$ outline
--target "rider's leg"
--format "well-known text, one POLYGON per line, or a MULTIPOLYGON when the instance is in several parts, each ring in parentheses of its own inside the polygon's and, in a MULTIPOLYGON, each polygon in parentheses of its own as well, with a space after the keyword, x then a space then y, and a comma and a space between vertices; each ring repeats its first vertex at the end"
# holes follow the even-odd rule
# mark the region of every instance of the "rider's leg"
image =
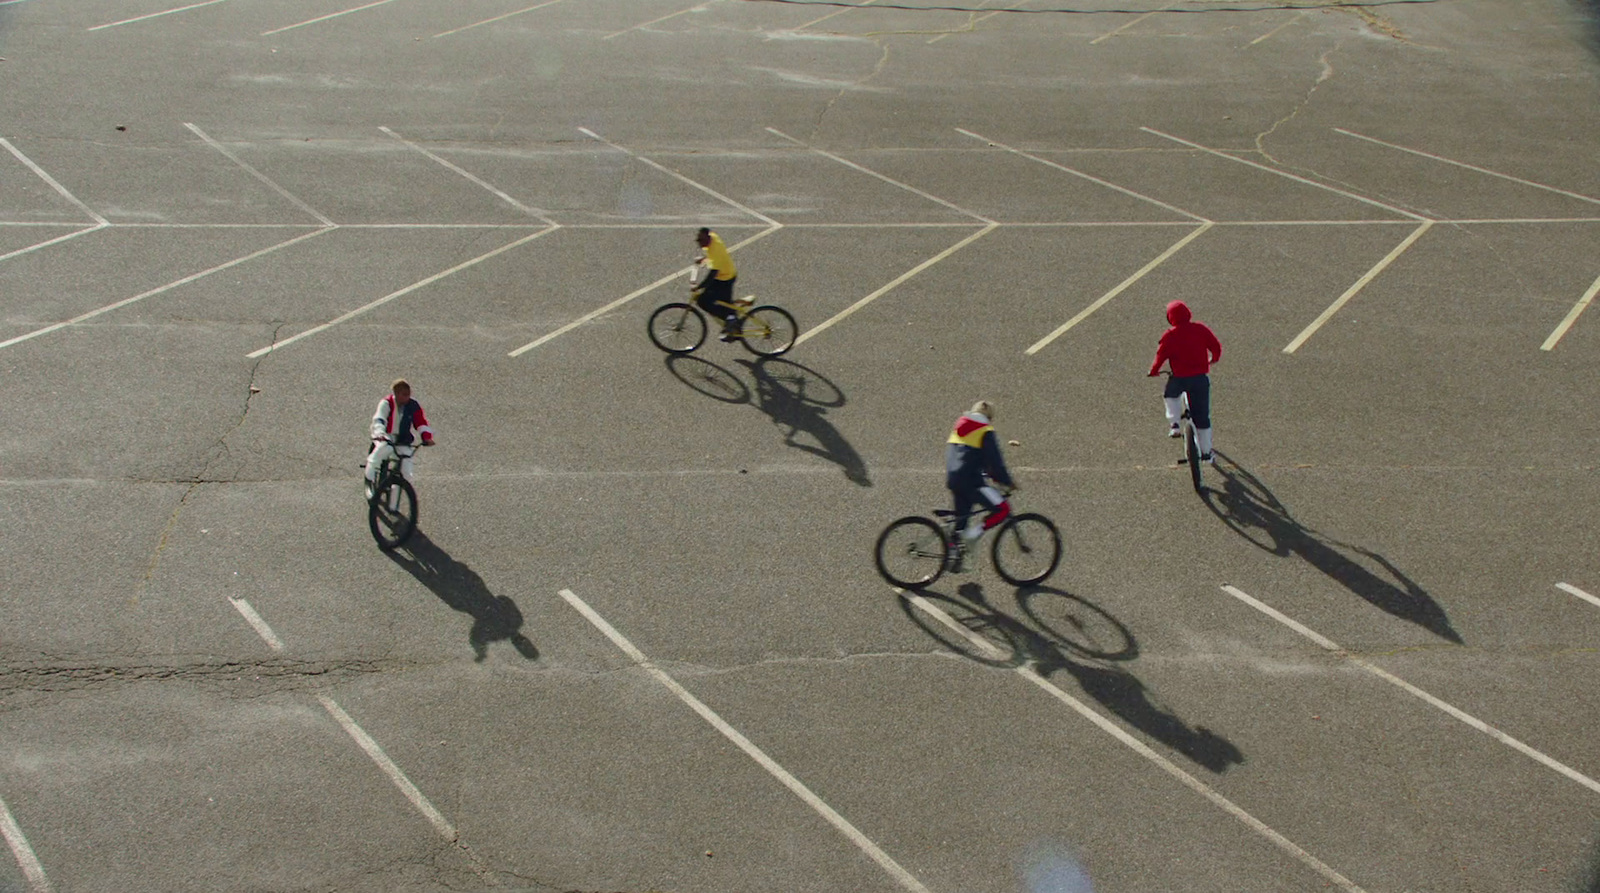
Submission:
POLYGON ((1189 396, 1192 417, 1196 428, 1197 445, 1203 460, 1212 461, 1212 445, 1213 439, 1212 421, 1210 415, 1210 384, 1208 375, 1200 375, 1188 380, 1186 389, 1189 396))
POLYGON ((1182 408, 1181 396, 1182 387, 1176 378, 1169 378, 1164 389, 1163 398, 1165 414, 1169 427, 1168 432, 1170 437, 1179 437, 1182 408))
POLYGON ((414 483, 414 471, 413 458, 409 456, 402 458, 400 468, 402 475, 407 482, 414 483))
POLYGON ((979 491, 981 498, 985 501, 988 512, 980 528, 974 525, 976 529, 967 531, 968 539, 975 539, 984 532, 1004 522, 1011 514, 1009 502, 998 490, 990 486, 983 486, 979 491))
POLYGON ((374 481, 378 470, 382 464, 393 452, 393 446, 386 443, 379 443, 369 454, 365 469, 365 477, 368 482, 374 481))

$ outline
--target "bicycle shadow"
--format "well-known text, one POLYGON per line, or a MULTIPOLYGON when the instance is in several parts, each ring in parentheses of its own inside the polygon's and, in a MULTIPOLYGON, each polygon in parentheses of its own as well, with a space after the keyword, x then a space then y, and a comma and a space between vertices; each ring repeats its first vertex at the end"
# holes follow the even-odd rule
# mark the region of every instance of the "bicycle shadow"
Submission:
POLYGON ((849 481, 863 487, 873 486, 865 460, 826 416, 827 410, 844 406, 847 401, 839 387, 817 371, 783 358, 765 357, 752 361, 743 358, 735 361, 749 369, 754 388, 737 374, 715 363, 689 355, 670 355, 664 360, 670 374, 698 393, 727 404, 752 404, 783 431, 784 445, 819 457, 839 466, 849 481))
POLYGON ((467 565, 456 560, 420 531, 414 534, 404 547, 387 553, 389 557, 423 584, 448 606, 473 618, 469 639, 477 663, 485 661, 489 645, 499 641, 509 641, 526 660, 537 660, 539 650, 521 631, 524 616, 511 598, 492 594, 480 575, 467 565))
POLYGON ((1227 526, 1264 551, 1279 557, 1298 556, 1354 594, 1386 613, 1419 626, 1451 643, 1464 644, 1442 607, 1424 589, 1383 556, 1371 550, 1333 539, 1300 523, 1262 481, 1225 454, 1217 451, 1218 459, 1227 459, 1214 467, 1223 482, 1221 491, 1211 487, 1201 496, 1208 508, 1227 526), (1386 579, 1345 553, 1364 557, 1379 566, 1392 579, 1386 579))
POLYGON ((899 603, 909 619, 941 645, 971 660, 990 666, 1011 669, 1029 666, 1044 679, 1060 671, 1072 676, 1084 693, 1129 725, 1217 775, 1245 762, 1244 754, 1231 742, 1202 725, 1190 726, 1155 698, 1149 687, 1119 664, 1134 659, 1139 651, 1136 639, 1123 623, 1095 603, 1062 589, 1045 586, 1022 587, 1016 591, 1017 606, 1026 621, 998 609, 988 601, 981 585, 966 581, 953 596, 926 591, 901 594, 899 603), (978 646, 915 603, 918 597, 979 637, 991 647, 978 646))
POLYGON ((803 365, 782 358, 764 357, 754 361, 742 359, 737 361, 749 369, 755 383, 756 406, 780 429, 784 429, 784 444, 839 465, 851 482, 863 487, 871 487, 872 483, 865 462, 855 449, 825 417, 827 409, 841 407, 847 402, 841 390, 823 375, 803 365), (801 437, 809 438, 815 445, 802 442, 801 437))

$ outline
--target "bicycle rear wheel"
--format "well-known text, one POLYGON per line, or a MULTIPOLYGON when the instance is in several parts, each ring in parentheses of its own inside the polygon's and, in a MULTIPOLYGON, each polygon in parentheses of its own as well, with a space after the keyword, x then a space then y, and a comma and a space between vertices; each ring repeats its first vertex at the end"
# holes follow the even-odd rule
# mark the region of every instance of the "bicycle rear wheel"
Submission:
POLYGON ((690 304, 676 302, 666 304, 654 311, 649 320, 648 331, 651 340, 659 349, 672 354, 684 354, 693 351, 703 343, 707 332, 707 326, 704 316, 690 304))
POLYGON ((941 576, 946 566, 948 547, 944 532, 938 525, 926 518, 917 516, 908 516, 898 519, 887 526, 877 539, 875 550, 876 565, 881 575, 893 585, 905 589, 917 589, 931 584, 941 576))
POLYGON ((410 483, 401 477, 391 477, 382 482, 375 495, 369 502, 369 527, 379 548, 384 551, 390 551, 404 544, 416 529, 418 510, 416 495, 410 483))
POLYGON ((789 313, 777 306, 766 305, 753 308, 742 321, 741 341, 748 350, 760 356, 775 356, 785 353, 793 346, 798 334, 797 324, 789 313))
POLYGON ((1026 513, 1015 516, 1000 527, 992 544, 992 558, 997 573, 1009 584, 1023 586, 1040 582, 1054 571, 1061 557, 1061 542, 1058 530, 1048 518, 1035 513, 1026 513))
POLYGON ((1201 463, 1201 455, 1198 447, 1197 432, 1192 422, 1186 421, 1184 427, 1184 438, 1187 461, 1194 490, 1200 494, 1204 491, 1201 463))

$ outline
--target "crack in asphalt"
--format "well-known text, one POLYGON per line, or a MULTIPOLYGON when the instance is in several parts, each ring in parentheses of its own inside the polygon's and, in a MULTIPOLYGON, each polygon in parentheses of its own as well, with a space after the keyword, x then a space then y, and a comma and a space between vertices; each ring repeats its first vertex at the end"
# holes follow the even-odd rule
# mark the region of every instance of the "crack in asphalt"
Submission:
POLYGON ((408 662, 361 659, 309 660, 280 657, 251 661, 202 660, 186 663, 31 662, 0 664, 0 697, 21 693, 72 693, 118 685, 180 680, 211 684, 247 682, 260 685, 273 693, 325 687, 332 680, 342 680, 412 667, 408 662))

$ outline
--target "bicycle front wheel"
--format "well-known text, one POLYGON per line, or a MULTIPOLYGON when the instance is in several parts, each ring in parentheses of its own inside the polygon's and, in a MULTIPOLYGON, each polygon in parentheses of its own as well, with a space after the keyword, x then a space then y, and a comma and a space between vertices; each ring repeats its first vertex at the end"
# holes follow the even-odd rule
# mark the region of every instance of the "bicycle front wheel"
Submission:
POLYGON ((741 322, 741 341, 748 350, 760 356, 776 356, 787 352, 793 345, 798 335, 798 327, 792 316, 781 308, 770 305, 754 307, 741 322))
POLYGON ((993 542, 992 557, 996 572, 1008 583, 1019 587, 1041 582, 1054 571, 1061 557, 1061 540, 1057 528, 1047 517, 1034 513, 1026 513, 1014 517, 1002 525, 993 542))
POLYGON ((876 565, 881 575, 893 585, 905 589, 917 589, 930 585, 941 576, 946 566, 948 547, 944 532, 938 525, 924 517, 908 516, 892 522, 878 537, 875 549, 876 565))
POLYGON ((404 544, 416 529, 418 510, 416 495, 410 483, 401 477, 389 478, 369 502, 369 527, 378 546, 384 551, 390 551, 404 544))
POLYGON ((1186 455, 1193 487, 1196 493, 1200 493, 1204 491, 1201 463, 1201 454, 1198 447, 1197 436, 1197 431, 1192 423, 1185 423, 1184 435, 1186 455))
POLYGON ((677 302, 661 306, 651 315, 647 329, 651 340, 659 349, 672 354, 685 354, 693 351, 703 343, 707 333, 707 326, 704 316, 690 304, 677 302))

